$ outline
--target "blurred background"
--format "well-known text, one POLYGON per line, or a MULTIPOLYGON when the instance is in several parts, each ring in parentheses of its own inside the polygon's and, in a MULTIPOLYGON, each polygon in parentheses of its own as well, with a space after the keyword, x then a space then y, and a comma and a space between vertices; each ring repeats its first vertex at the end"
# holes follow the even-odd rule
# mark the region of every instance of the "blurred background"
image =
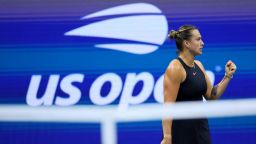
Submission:
MULTIPOLYGON (((146 103, 161 103, 163 95, 162 76, 170 61, 177 57, 175 43, 166 38, 169 31, 185 24, 195 25, 200 31, 204 42, 203 54, 197 57, 204 65, 213 83, 217 84, 223 77, 225 72, 224 67, 226 63, 230 59, 236 63, 238 69, 227 89, 220 100, 256 98, 255 90, 256 70, 255 58, 256 50, 256 8, 256 0, 167 0, 144 0, 140 1, 134 0, 100 0, 96 1, 88 0, 0 0, 0 104, 22 104, 30 106, 66 106, 70 107, 78 105, 117 105, 121 108, 146 103)), ((7 144, 16 143, 36 144, 67 143, 85 144, 99 144, 101 140, 100 123, 86 124, 81 123, 19 122, 0 122, 0 143, 7 144)), ((212 144, 256 144, 256 116, 250 116, 242 117, 220 118, 209 119, 212 140, 212 144)), ((162 136, 162 128, 161 121, 148 121, 146 122, 118 123, 118 143, 125 144, 139 144, 144 143, 151 144, 160 143, 162 136)))

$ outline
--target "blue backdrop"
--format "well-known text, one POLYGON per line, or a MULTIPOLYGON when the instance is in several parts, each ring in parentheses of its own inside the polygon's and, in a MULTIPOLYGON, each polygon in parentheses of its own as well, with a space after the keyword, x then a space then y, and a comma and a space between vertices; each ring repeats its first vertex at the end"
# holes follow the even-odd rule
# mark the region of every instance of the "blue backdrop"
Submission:
MULTIPOLYGON (((203 64, 205 68, 211 75, 212 80, 215 84, 221 80, 224 74, 224 65, 230 59, 234 61, 238 68, 228 88, 221 99, 229 99, 252 98, 256 96, 254 91, 256 76, 256 65, 253 60, 256 53, 255 33, 256 13, 256 2, 252 0, 225 0, 221 1, 213 0, 192 0, 188 1, 182 0, 173 1, 163 0, 159 1, 147 0, 142 1, 132 0, 121 1, 117 0, 108 1, 54 0, 35 1, 31 0, 12 0, 8 1, 1 1, 0 12, 0 104, 25 104, 33 106, 58 105, 66 106, 83 105, 119 105, 124 104, 128 106, 144 103, 160 103, 162 95, 162 76, 168 63, 177 56, 174 42, 166 39, 168 31, 185 24, 195 25, 199 28, 204 42, 203 54, 197 57, 203 64)), ((0 122, 0 143, 77 143, 100 143, 100 127, 99 123, 91 124, 61 123, 34 123, 24 122, 20 123, 0 122)), ((244 143, 251 144, 256 143, 256 117, 239 117, 234 118, 209 119, 213 144, 226 143, 233 143, 237 144, 244 143)), ((118 123, 118 142, 124 144, 147 143, 160 143, 162 134, 161 121, 149 121, 151 122, 127 123, 118 123)))

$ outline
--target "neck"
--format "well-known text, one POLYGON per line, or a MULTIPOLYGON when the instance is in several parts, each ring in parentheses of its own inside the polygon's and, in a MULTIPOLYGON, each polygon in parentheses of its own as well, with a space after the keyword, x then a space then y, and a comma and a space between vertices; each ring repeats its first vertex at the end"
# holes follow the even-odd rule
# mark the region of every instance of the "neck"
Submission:
POLYGON ((182 51, 179 55, 180 58, 189 66, 193 67, 194 66, 194 62, 195 56, 194 56, 190 53, 187 51, 182 51))

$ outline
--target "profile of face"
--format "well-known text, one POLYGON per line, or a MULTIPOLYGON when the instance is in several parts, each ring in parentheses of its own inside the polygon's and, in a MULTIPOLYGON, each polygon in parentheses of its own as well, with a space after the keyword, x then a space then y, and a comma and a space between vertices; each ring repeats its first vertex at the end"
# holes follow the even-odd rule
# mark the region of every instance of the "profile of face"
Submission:
POLYGON ((194 56, 202 54, 202 49, 204 45, 204 41, 203 43, 201 35, 199 31, 200 30, 195 29, 191 31, 192 36, 191 37, 189 40, 185 40, 184 42, 186 47, 194 56))

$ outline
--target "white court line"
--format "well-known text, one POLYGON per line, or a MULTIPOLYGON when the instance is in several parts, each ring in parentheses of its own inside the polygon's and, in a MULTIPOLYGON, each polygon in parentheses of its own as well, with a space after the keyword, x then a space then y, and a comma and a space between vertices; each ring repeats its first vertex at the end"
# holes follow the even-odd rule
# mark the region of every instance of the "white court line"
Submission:
POLYGON ((163 106, 162 104, 142 104, 135 106, 131 106, 125 110, 118 110, 116 106, 75 106, 69 107, 49 106, 45 106, 33 107, 26 105, 0 105, 0 121, 24 121, 47 122, 84 122, 88 123, 93 122, 100 122, 106 118, 111 118, 118 122, 140 121, 155 120, 159 120, 163 118, 182 119, 190 118, 213 117, 226 117, 237 116, 256 115, 256 98, 251 99, 227 100, 209 101, 205 103, 199 102, 192 102, 176 103, 163 106))
POLYGON ((103 125, 101 126, 102 138, 102 144, 117 144, 116 129, 116 122, 124 122, 143 121, 160 120, 164 118, 181 119, 197 118, 208 117, 220 117, 243 116, 256 115, 256 98, 251 99, 229 100, 209 101, 205 103, 201 102, 191 102, 177 103, 169 104, 164 106, 161 104, 143 104, 135 106, 131 106, 125 110, 118 110, 117 106, 78 106, 66 107, 48 106, 32 107, 25 105, 0 105, 0 121, 17 122, 25 121, 28 122, 73 122, 92 123, 99 122, 103 125))

